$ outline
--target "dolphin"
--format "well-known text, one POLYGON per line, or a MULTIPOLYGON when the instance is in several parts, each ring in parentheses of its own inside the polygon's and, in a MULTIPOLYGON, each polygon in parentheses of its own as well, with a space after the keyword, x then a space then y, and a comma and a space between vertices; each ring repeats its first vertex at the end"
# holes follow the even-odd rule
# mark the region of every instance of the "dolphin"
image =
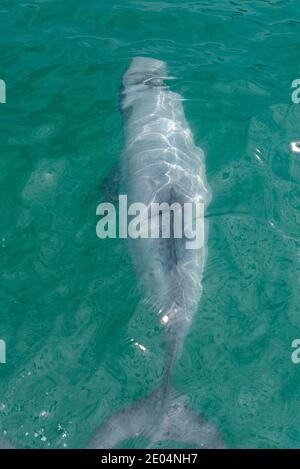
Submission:
MULTIPOLYGON (((198 307, 202 291, 202 276, 206 255, 207 222, 205 225, 204 243, 200 249, 187 249, 183 239, 177 239, 172 231, 169 238, 146 238, 128 239, 130 254, 145 295, 151 302, 154 311, 165 330, 166 355, 164 377, 161 386, 148 397, 113 415, 95 432, 89 444, 90 448, 112 448, 129 438, 142 437, 155 444, 166 440, 188 444, 200 448, 225 448, 224 443, 217 429, 186 406, 185 397, 171 387, 171 377, 176 363, 181 353, 183 342, 198 307)), ((166 62, 152 58, 135 57, 124 75, 121 96, 121 108, 124 119, 124 149, 121 159, 122 185, 128 197, 128 204, 139 202, 149 207, 153 202, 183 205, 187 202, 201 201, 206 209, 211 199, 211 191, 206 179, 204 152, 194 144, 193 135, 184 115, 182 95, 171 91, 166 83, 169 79, 166 62)))

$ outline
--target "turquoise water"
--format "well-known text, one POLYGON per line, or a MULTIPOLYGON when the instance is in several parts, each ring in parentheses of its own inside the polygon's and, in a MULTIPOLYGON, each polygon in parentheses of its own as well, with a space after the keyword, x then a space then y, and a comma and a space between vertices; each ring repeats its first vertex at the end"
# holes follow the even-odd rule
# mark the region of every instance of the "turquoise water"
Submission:
MULTIPOLYGON (((152 313, 139 307, 141 296, 124 240, 99 240, 96 236, 96 207, 101 200, 114 197, 114 184, 106 177, 119 159, 123 137, 118 95, 122 76, 134 55, 150 56, 166 61, 173 79, 171 87, 185 97, 185 111, 196 141, 206 152, 207 177, 214 195, 207 214, 210 224, 207 262, 204 274, 202 298, 173 379, 174 386, 187 395, 189 405, 216 425, 229 447, 300 447, 300 367, 291 362, 291 340, 300 337, 299 287, 300 157, 290 151, 290 142, 300 139, 300 105, 291 103, 291 82, 299 76, 299 2, 295 0, 251 1, 127 1, 39 0, 27 2, 1 0, 1 35, 0 76, 7 84, 7 103, 0 105, 1 166, 0 177, 1 248, 0 337, 6 341, 8 363, 0 365, 0 430, 19 447, 85 447, 93 431, 114 411, 150 393, 162 380, 164 360, 163 333, 152 313), (150 353, 143 354, 134 341, 147 345, 150 353)), ((130 441, 124 446, 143 446, 146 442, 130 441)), ((160 446, 179 446, 167 441, 160 446)))

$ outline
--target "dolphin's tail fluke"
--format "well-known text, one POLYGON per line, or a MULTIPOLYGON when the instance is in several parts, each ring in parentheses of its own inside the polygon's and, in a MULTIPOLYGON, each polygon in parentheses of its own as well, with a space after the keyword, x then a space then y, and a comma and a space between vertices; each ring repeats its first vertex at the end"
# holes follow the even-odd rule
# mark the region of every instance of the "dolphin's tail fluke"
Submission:
POLYGON ((187 445, 193 448, 226 448, 220 435, 216 428, 187 406, 185 396, 174 389, 171 384, 171 378, 176 363, 181 353, 181 344, 189 324, 182 319, 188 315, 185 315, 178 304, 173 304, 167 311, 162 312, 162 318, 169 318, 165 324, 166 330, 166 348, 165 371, 161 386, 148 397, 114 414, 96 431, 89 444, 89 448, 97 448, 106 449, 117 448, 127 440, 137 439, 148 442, 147 447, 157 447, 158 443, 169 442, 187 445), (181 318, 180 327, 176 324, 177 318, 181 318))
POLYGON ((142 400, 128 408, 115 414, 97 430, 89 445, 90 448, 103 448, 108 449, 120 447, 121 443, 134 438, 145 440, 148 442, 147 447, 154 447, 163 442, 169 442, 176 443, 176 446, 180 444, 194 448, 226 448, 219 433, 215 427, 203 419, 195 412, 187 407, 183 396, 171 390, 167 398, 163 396, 164 390, 161 388, 154 392, 147 398, 142 400))

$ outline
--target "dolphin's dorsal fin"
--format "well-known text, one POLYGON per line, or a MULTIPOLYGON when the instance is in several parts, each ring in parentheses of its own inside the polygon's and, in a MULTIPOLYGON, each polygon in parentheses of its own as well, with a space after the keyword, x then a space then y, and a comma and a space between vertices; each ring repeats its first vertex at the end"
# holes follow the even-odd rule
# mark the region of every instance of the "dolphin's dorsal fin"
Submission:
POLYGON ((120 189, 121 176, 121 172, 119 163, 115 163, 112 167, 108 173, 103 179, 100 185, 101 196, 101 200, 110 203, 117 203, 119 195, 120 189))

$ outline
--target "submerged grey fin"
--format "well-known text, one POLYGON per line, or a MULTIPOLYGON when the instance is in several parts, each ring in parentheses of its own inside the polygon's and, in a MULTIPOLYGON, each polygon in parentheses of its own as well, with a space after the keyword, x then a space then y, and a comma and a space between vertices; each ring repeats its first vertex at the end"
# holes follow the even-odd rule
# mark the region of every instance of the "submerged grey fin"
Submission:
POLYGON ((115 414, 110 418, 97 430, 89 444, 89 448, 108 449, 114 448, 120 446, 123 441, 135 438, 143 438, 149 441, 148 447, 150 447, 164 441, 171 441, 189 445, 195 448, 226 448, 219 433, 214 426, 203 419, 196 413, 187 407, 186 408, 184 397, 175 391, 170 391, 169 395, 164 397, 164 389, 160 388, 148 397, 129 407, 115 414))
POLYGON ((108 173, 103 179, 100 185, 101 196, 101 200, 107 202, 115 204, 118 200, 120 187, 121 176, 121 172, 119 163, 115 163, 111 169, 108 173))

